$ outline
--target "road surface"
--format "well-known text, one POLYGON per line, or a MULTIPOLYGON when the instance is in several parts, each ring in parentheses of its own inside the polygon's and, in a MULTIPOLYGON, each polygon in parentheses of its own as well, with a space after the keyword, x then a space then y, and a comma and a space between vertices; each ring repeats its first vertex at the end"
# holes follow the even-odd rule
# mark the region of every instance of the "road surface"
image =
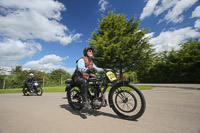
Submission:
POLYGON ((146 99, 147 105, 145 113, 142 117, 135 121, 131 121, 120 119, 108 106, 97 111, 91 111, 83 110, 82 112, 74 111, 69 107, 67 100, 65 97, 65 93, 45 93, 41 96, 24 96, 21 94, 0 94, 0 133, 81 133, 135 133, 200 133, 200 90, 189 89, 185 89, 165 87, 156 87, 155 89, 142 91, 146 99))

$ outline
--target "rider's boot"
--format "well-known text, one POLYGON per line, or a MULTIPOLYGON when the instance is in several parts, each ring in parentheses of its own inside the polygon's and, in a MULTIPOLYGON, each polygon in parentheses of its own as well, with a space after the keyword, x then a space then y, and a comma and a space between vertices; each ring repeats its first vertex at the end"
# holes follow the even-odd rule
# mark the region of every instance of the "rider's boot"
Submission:
POLYGON ((86 82, 84 85, 84 82, 81 86, 81 88, 83 99, 83 105, 85 109, 91 109, 90 101, 88 97, 88 93, 87 95, 88 91, 88 85, 86 82))
POLYGON ((29 95, 30 95, 30 91, 27 91, 26 94, 29 95))

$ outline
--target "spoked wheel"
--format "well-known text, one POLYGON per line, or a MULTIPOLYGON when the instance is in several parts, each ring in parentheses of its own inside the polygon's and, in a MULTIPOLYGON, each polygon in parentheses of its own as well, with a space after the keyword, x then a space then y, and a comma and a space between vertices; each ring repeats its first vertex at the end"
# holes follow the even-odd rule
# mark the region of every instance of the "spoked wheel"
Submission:
POLYGON ((42 87, 37 87, 36 89, 36 93, 39 97, 40 96, 43 94, 43 90, 42 87))
POLYGON ((29 90, 25 87, 24 86, 22 91, 24 95, 24 96, 28 96, 27 91, 29 90))
POLYGON ((82 97, 80 93, 80 89, 78 87, 74 87, 70 89, 68 89, 67 93, 67 97, 69 105, 70 105, 73 110, 81 110, 83 106, 82 102, 82 100, 83 102, 82 97))
POLYGON ((118 85, 117 88, 111 90, 109 96, 109 101, 112 108, 115 113, 120 117, 124 119, 133 120, 137 119, 142 116, 145 111, 146 105, 145 99, 141 91, 136 87, 132 85, 128 85, 122 86, 124 85, 118 85))
POLYGON ((128 113, 132 112, 136 109, 137 105, 137 100, 135 96, 134 97, 133 93, 130 92, 125 90, 122 90, 116 93, 118 94, 115 96, 115 102, 118 109, 123 112, 128 113))

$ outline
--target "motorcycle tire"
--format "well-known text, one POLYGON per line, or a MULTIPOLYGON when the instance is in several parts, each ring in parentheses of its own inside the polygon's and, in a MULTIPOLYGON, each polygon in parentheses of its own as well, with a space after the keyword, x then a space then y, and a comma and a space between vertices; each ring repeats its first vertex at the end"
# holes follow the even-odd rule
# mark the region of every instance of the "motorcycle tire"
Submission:
POLYGON ((24 95, 24 96, 28 96, 27 91, 28 89, 25 87, 23 87, 22 91, 24 95))
POLYGON ((36 95, 41 96, 43 94, 43 90, 42 87, 37 87, 36 89, 36 93, 35 91, 36 95))
POLYGON ((142 116, 144 113, 146 108, 146 104, 145 99, 142 93, 138 88, 134 86, 129 84, 130 85, 117 85, 116 89, 112 88, 109 94, 109 102, 110 106, 116 114, 120 117, 124 119, 131 120, 135 120, 142 116))
POLYGON ((66 93, 68 101, 68 102, 70 106, 73 110, 81 110, 83 107, 82 101, 83 103, 82 97, 80 92, 80 88, 78 87, 71 87, 73 88, 69 88, 67 91, 67 95, 66 93))

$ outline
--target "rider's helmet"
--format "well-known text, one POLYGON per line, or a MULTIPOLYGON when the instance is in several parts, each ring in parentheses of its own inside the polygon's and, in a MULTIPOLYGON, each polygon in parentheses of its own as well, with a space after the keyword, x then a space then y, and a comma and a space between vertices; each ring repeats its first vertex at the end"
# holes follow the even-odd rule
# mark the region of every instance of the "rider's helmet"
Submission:
POLYGON ((88 56, 87 53, 88 50, 92 50, 94 53, 94 48, 92 46, 88 46, 84 48, 83 52, 84 56, 88 56))
POLYGON ((35 75, 32 73, 28 74, 32 77, 35 75))

